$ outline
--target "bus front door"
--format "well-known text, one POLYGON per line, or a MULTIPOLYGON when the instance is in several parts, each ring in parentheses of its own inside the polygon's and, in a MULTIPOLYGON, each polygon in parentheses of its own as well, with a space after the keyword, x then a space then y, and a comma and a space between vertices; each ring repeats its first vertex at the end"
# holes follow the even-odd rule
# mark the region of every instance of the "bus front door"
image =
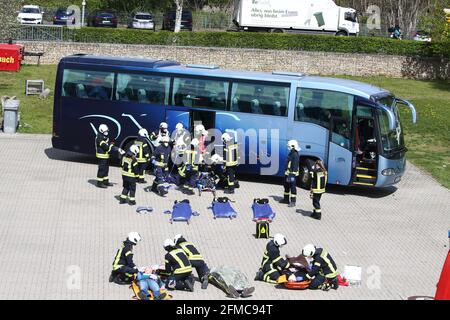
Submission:
POLYGON ((353 155, 351 151, 351 145, 350 140, 351 128, 347 128, 345 120, 333 116, 330 125, 328 144, 327 169, 328 167, 328 183, 335 184, 347 185, 350 183, 352 174, 352 163, 353 155))
POLYGON ((175 128, 178 123, 182 123, 184 128, 188 129, 189 130, 191 122, 191 118, 190 111, 188 110, 179 110, 167 109, 165 118, 168 125, 168 129, 171 134, 175 129, 175 128))

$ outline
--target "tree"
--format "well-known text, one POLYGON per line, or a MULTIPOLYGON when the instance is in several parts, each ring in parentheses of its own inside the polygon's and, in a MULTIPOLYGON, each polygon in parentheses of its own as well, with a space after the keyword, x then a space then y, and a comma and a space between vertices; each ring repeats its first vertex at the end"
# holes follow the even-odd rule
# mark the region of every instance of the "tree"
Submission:
POLYGON ((175 21, 174 32, 176 33, 180 32, 181 26, 181 22, 183 6, 183 1, 185 0, 175 0, 176 10, 176 16, 175 21))
POLYGON ((12 37, 11 29, 13 24, 16 22, 17 12, 20 8, 23 2, 19 0, 0 0, 0 42, 4 41, 11 37, 12 37))

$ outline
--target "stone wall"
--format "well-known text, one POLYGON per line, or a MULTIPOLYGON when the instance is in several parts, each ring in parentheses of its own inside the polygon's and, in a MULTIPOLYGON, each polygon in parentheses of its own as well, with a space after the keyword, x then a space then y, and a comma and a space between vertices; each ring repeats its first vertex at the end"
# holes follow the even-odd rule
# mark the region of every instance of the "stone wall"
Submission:
MULTIPOLYGON (((45 52, 41 60, 41 64, 57 64, 62 57, 73 54, 80 53, 103 55, 142 57, 160 59, 172 59, 184 64, 209 64, 216 65, 222 68, 238 70, 267 71, 281 71, 304 72, 308 74, 365 76, 384 76, 396 78, 443 79, 450 79, 450 59, 444 59, 368 54, 334 53, 299 51, 287 51, 252 49, 192 47, 142 45, 84 43, 37 42, 25 42, 26 51, 33 52, 45 52)), ((37 58, 27 56, 24 63, 35 63, 37 58)))

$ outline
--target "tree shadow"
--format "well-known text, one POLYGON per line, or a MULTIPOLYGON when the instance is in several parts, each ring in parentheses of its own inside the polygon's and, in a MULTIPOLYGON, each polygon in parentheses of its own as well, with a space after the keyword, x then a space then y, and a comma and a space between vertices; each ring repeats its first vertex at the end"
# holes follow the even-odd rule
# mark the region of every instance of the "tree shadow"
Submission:
MULTIPOLYGON (((437 57, 426 57, 408 56, 402 64, 401 72, 404 77, 416 79, 431 80, 439 79, 440 80, 446 80, 450 79, 450 60, 445 58, 437 57)), ((435 81, 433 82, 437 87, 439 89, 448 90, 448 82, 445 87, 445 81, 435 81)))

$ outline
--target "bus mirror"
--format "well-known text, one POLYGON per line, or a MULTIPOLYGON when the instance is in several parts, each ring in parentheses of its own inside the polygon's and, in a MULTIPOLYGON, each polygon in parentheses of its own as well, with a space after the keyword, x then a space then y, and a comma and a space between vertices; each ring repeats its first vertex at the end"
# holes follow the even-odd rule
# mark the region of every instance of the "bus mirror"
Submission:
POLYGON ((389 129, 394 131, 395 130, 397 129, 397 120, 395 115, 393 111, 389 108, 383 105, 379 107, 381 108, 380 109, 387 114, 389 121, 389 129))
POLYGON ((396 102, 404 105, 408 107, 411 111, 413 119, 413 123, 415 124, 417 120, 417 113, 415 108, 413 104, 406 100, 401 99, 397 98, 396 97, 396 102))

